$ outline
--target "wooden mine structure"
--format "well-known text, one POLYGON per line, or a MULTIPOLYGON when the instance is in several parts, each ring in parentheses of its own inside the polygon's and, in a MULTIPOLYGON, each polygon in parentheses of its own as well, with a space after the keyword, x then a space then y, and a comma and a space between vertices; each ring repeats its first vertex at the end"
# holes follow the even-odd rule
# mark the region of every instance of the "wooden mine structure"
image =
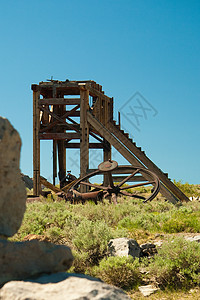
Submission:
MULTIPOLYGON (((40 171, 40 140, 53 140, 53 184, 55 187, 55 180, 58 172, 60 183, 66 175, 66 149, 80 149, 80 176, 83 177, 91 171, 89 168, 89 149, 103 149, 103 157, 104 161, 111 159, 111 145, 132 165, 136 167, 143 167, 155 173, 159 178, 161 182, 160 192, 172 203, 182 200, 188 201, 188 199, 173 183, 168 177, 168 175, 162 172, 146 155, 129 136, 129 134, 123 131, 113 118, 113 98, 106 96, 100 85, 93 81, 67 81, 49 80, 49 81, 31 85, 33 93, 33 185, 34 183, 33 192, 35 195, 39 195, 41 182, 40 171), (89 136, 93 137, 93 142, 90 142, 89 136), (57 156, 58 158, 58 167, 57 164, 57 156)), ((87 186, 81 186, 81 192, 87 192, 87 186)), ((104 174, 104 186, 109 179, 104 174)))

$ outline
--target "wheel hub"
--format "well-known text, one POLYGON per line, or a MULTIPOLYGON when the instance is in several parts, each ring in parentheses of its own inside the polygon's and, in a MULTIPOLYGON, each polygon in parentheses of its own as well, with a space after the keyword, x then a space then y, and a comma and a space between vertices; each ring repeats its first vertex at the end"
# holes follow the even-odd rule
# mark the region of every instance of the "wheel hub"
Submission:
POLYGON ((110 161, 101 162, 103 163, 99 164, 98 169, 103 172, 110 172, 117 168, 118 167, 118 163, 116 161, 108 160, 110 161))
POLYGON ((107 191, 109 194, 110 195, 114 193, 114 194, 118 195, 120 191, 120 188, 117 186, 113 187, 112 189, 112 187, 108 187, 108 190, 107 191))

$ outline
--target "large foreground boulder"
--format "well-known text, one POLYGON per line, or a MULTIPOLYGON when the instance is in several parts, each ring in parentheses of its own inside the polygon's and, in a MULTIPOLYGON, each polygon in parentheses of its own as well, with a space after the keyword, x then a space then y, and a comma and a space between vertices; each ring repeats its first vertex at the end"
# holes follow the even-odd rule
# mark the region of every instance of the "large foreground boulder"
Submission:
POLYGON ((48 275, 38 278, 35 282, 27 281, 12 281, 4 285, 0 292, 0 300, 23 300, 27 299, 32 300, 84 300, 82 299, 89 300, 126 300, 130 299, 123 291, 118 288, 109 285, 102 282, 97 279, 88 276, 73 274, 60 273, 56 274, 48 275))
POLYGON ((21 224, 25 210, 26 198, 26 192, 24 184, 22 181, 19 167, 20 157, 21 141, 20 137, 18 133, 12 126, 8 120, 0 117, 0 235, 8 237, 14 235, 18 230, 21 224))
POLYGON ((46 242, 42 242, 35 240, 24 242, 11 242, 4 240, 0 240, 0 285, 6 282, 13 280, 23 280, 31 277, 32 276, 37 276, 43 273, 50 273, 64 271, 68 270, 71 266, 73 261, 73 257, 70 248, 62 245, 57 245, 46 242))

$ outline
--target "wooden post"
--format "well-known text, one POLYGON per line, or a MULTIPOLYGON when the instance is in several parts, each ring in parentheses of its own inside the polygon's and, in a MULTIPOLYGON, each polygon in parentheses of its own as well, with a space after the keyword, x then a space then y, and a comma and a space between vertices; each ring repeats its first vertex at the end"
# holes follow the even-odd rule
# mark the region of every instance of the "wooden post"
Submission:
POLYGON ((38 101, 40 97, 40 93, 37 86, 35 85, 32 87, 33 91, 33 194, 39 196, 40 192, 40 142, 39 138, 40 120, 40 111, 38 107, 38 101))
POLYGON ((57 141, 55 140, 53 140, 53 184, 55 187, 55 179, 57 176, 57 141))
MULTIPOLYGON (((105 139, 103 139, 106 146, 105 148, 104 146, 103 153, 103 158, 104 162, 109 160, 110 158, 111 160, 111 146, 109 142, 104 138, 105 139)), ((105 127, 109 126, 108 125, 108 121, 109 122, 110 117, 109 113, 110 114, 108 105, 108 101, 105 101, 104 104, 104 113, 105 127)), ((109 178, 106 173, 105 175, 104 173, 103 180, 104 186, 108 186, 109 184, 109 178)))
MULTIPOLYGON (((81 177, 86 175, 89 167, 89 128, 87 120, 87 111, 89 108, 89 91, 84 89, 85 88, 81 87, 80 92, 80 97, 81 101, 80 106, 80 152, 80 175, 81 177)), ((84 186, 80 186, 80 192, 86 192, 88 191, 88 187, 84 186)))
MULTIPOLYGON (((58 149, 58 154, 59 172, 59 180, 62 181, 62 180, 66 175, 66 150, 64 144, 64 140, 59 140, 57 141, 58 149)), ((60 105, 58 109, 59 113, 59 115, 61 118, 64 113, 64 106, 62 105, 60 105)), ((60 188, 62 188, 65 184, 65 182, 60 182, 60 188)), ((65 133, 65 129, 60 129, 59 131, 63 133, 65 133)))

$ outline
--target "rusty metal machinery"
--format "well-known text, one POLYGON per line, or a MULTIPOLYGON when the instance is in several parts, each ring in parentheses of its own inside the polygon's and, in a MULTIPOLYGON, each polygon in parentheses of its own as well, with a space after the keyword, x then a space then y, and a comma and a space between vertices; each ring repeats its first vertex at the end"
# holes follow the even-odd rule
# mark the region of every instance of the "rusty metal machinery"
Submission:
POLYGON ((75 181, 75 183, 71 186, 70 190, 73 194, 73 198, 79 199, 83 202, 88 199, 93 199, 96 204, 98 200, 102 200, 104 198, 108 198, 115 204, 117 204, 117 196, 122 195, 141 199, 145 202, 153 200, 159 192, 160 185, 158 177, 152 172, 144 168, 138 168, 131 165, 129 166, 118 166, 118 162, 110 160, 102 163, 98 166, 98 169, 75 181), (97 175, 105 175, 105 173, 108 177, 109 186, 99 185, 91 182, 88 180, 97 175), (137 190, 134 191, 133 189, 138 187, 142 187, 144 186, 151 186, 150 196, 144 197, 138 194, 137 190), (85 193, 80 193, 79 190, 81 185, 88 187, 89 191, 85 193), (117 177, 112 174, 126 174, 126 176, 117 177), (127 184, 127 182, 136 182, 132 184, 127 184), (121 181, 115 180, 121 178, 121 181))

